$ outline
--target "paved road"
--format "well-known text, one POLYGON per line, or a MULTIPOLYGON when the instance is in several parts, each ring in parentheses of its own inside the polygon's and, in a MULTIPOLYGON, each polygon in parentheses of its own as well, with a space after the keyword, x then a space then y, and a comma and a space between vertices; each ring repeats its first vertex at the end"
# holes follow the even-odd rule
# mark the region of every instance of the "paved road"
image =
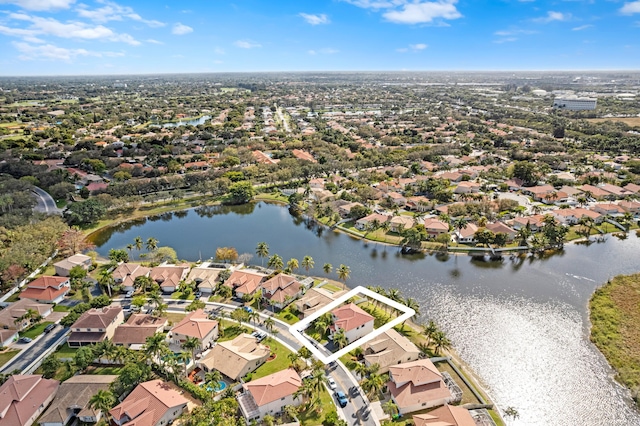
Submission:
POLYGON ((286 132, 289 133, 291 132, 288 121, 282 112, 282 111, 281 107, 277 107, 276 111, 283 125, 286 132))
POLYGON ((22 352, 15 356, 10 363, 4 365, 0 371, 5 372, 10 372, 17 369, 21 371, 38 358, 48 348, 63 335, 69 331, 69 328, 58 325, 53 331, 47 334, 42 334, 41 337, 28 344, 21 344, 17 343, 12 346, 15 348, 25 348, 22 352))
POLYGON ((56 204, 53 198, 45 191, 38 187, 34 187, 33 192, 35 195, 37 202, 37 204, 34 209, 38 211, 50 214, 60 214, 61 210, 57 208, 56 204))

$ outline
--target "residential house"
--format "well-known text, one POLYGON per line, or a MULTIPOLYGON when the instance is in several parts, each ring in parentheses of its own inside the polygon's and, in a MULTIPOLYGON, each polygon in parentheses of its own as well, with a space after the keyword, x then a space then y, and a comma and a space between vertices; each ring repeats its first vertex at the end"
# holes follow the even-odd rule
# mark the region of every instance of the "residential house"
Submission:
POLYGON ((110 410, 111 422, 118 426, 162 426, 170 424, 182 414, 187 408, 188 400, 182 395, 183 391, 179 391, 169 384, 158 379, 141 383, 119 404, 110 410))
POLYGON ((294 407, 299 405, 303 402, 301 398, 294 398, 294 394, 302 385, 302 380, 297 372, 290 368, 269 375, 259 379, 243 384, 243 393, 237 397, 241 412, 247 422, 258 421, 267 415, 275 415, 284 411, 284 407, 289 405, 294 407))
POLYGON ((47 303, 56 304, 61 302, 70 290, 70 281, 68 277, 48 276, 41 276, 30 282, 20 294, 20 299, 31 299, 41 303, 47 303))
POLYGON ((434 237, 441 234, 449 232, 449 224, 442 221, 436 218, 424 218, 424 225, 425 229, 429 236, 434 237))
POLYGON ((111 306, 102 308, 93 308, 83 313, 71 327, 71 333, 68 338, 67 342, 70 347, 77 347, 97 343, 112 338, 118 325, 124 321, 124 316, 122 307, 118 306, 111 306))
POLYGON ((560 191, 556 191, 547 193, 540 195, 539 200, 540 201, 546 204, 556 204, 554 205, 568 204, 570 203, 570 199, 568 194, 564 192, 560 191))
POLYGON ((478 226, 472 223, 467 223, 465 227, 461 229, 457 229, 455 232, 457 243, 471 243, 475 242, 475 234, 478 230, 478 226))
POLYGON ((627 212, 632 213, 633 217, 637 219, 640 218, 640 202, 634 201, 620 201, 618 205, 624 209, 626 213, 627 212))
POLYGON ((379 373, 384 373, 388 372, 390 366, 394 365, 419 360, 421 351, 411 341, 399 333, 394 329, 390 329, 380 335, 362 346, 365 365, 370 366, 376 364, 380 366, 379 373))
POLYGON ((33 319, 29 314, 36 315, 45 318, 52 312, 52 305, 39 303, 33 300, 25 298, 17 301, 0 310, 0 328, 5 329, 21 331, 27 328, 31 325, 33 319))
POLYGON ((461 181, 457 186, 454 191, 454 193, 459 194, 475 194, 480 192, 480 188, 481 186, 479 183, 470 181, 461 181))
POLYGON ((390 231, 398 233, 402 230, 410 229, 415 225, 415 221, 413 217, 409 216, 393 216, 389 221, 389 229, 390 231))
POLYGON ((232 288, 237 297, 241 297, 246 294, 253 295, 259 287, 263 280, 264 280, 267 275, 253 271, 252 272, 241 270, 235 270, 224 283, 224 285, 232 288))
POLYGON ((304 287, 295 277, 281 273, 264 282, 260 286, 262 289, 262 297, 268 301, 270 305, 278 309, 282 309, 293 301, 301 296, 304 289, 304 287))
POLYGON ((376 220, 380 225, 388 221, 391 217, 377 213, 373 213, 369 215, 359 219, 355 222, 354 227, 359 230, 364 231, 376 220))
POLYGON ((590 196, 597 200, 609 199, 616 198, 611 193, 600 188, 592 185, 585 184, 584 185, 577 187, 585 193, 585 194, 590 196))
POLYGON ((15 329, 0 329, 0 347, 5 347, 17 340, 18 340, 19 336, 19 331, 15 329))
POLYGON ((539 231, 544 225, 544 221, 545 215, 538 214, 538 215, 519 217, 514 218, 512 226, 515 230, 519 230, 526 227, 528 225, 530 230, 534 233, 539 231))
POLYGON ((226 269, 222 268, 201 267, 194 267, 190 272, 187 278, 187 281, 194 281, 198 289, 203 295, 210 296, 217 289, 218 283, 218 277, 219 273, 226 269))
POLYGON ((317 163, 317 160, 309 153, 303 150, 295 149, 292 152, 293 156, 297 158, 298 159, 308 161, 313 163, 317 163))
POLYGON ((172 343, 181 345, 190 337, 195 338, 199 341, 199 345, 198 349, 201 351, 207 349, 218 337, 219 330, 218 327, 218 321, 210 319, 203 309, 199 309, 189 313, 177 324, 169 332, 168 337, 172 343))
POLYGON ((414 196, 412 197, 408 197, 406 202, 405 209, 413 211, 424 212, 431 210, 433 206, 433 202, 427 198, 423 196, 414 196))
POLYGON ((597 187, 611 194, 610 198, 617 199, 623 198, 626 196, 635 194, 634 192, 618 186, 607 183, 601 183, 597 187))
POLYGON ((603 215, 608 215, 614 217, 623 216, 626 210, 621 206, 617 204, 609 203, 599 203, 592 206, 591 209, 592 210, 603 215))
POLYGON ((386 196, 397 206, 403 206, 406 204, 407 200, 403 195, 397 192, 393 191, 389 192, 388 192, 386 196))
POLYGON ((303 318, 310 316, 341 296, 347 292, 345 291, 331 292, 321 287, 312 287, 302 297, 294 301, 293 305, 303 318))
POLYGON ((120 263, 112 273, 113 278, 115 283, 121 285, 124 292, 134 291, 135 287, 134 286, 135 279, 140 276, 149 276, 151 269, 135 263, 120 263))
POLYGON ((364 207, 361 203, 355 202, 350 202, 352 203, 347 203, 339 206, 338 208, 338 212, 341 217, 345 218, 349 216, 352 208, 356 206, 359 206, 364 207))
POLYGON ((334 309, 331 312, 334 322, 330 329, 331 337, 339 329, 344 331, 348 344, 353 342, 370 333, 374 330, 374 317, 363 310, 353 303, 348 304, 334 309))
POLYGON ((510 191, 517 191, 521 189, 524 182, 521 179, 517 178, 513 178, 506 181, 505 182, 505 183, 510 191))
POLYGON ((109 385, 117 379, 118 375, 77 375, 70 378, 61 384, 50 406, 38 420, 39 426, 64 426, 71 423, 72 419, 76 419, 84 423, 96 423, 102 418, 103 412, 89 407, 89 402, 91 398, 101 390, 109 390, 109 385))
POLYGON ((270 355, 270 349, 266 346, 256 341, 254 336, 244 333, 229 341, 218 342, 199 363, 200 367, 205 371, 217 370, 234 381, 257 369, 260 365, 264 364, 270 355))
POLYGON ((623 188, 629 191, 633 194, 640 194, 640 185, 634 184, 635 183, 630 183, 626 185, 623 188))
POLYGON ((502 222, 497 222, 493 223, 486 223, 486 229, 493 232, 494 234, 503 233, 507 235, 507 241, 509 242, 514 240, 516 236, 517 232, 512 228, 502 222))
POLYGON ((553 186, 549 185, 541 185, 537 186, 522 188, 522 192, 528 195, 531 195, 535 201, 543 201, 546 195, 557 193, 557 190, 553 186))
POLYGON ((60 382, 56 380, 43 378, 42 375, 11 375, 0 387, 0 426, 31 426, 52 401, 59 387, 60 382))
POLYGON ((454 172, 450 172, 446 171, 448 172, 443 172, 435 176, 434 177, 434 178, 439 179, 445 179, 451 182, 455 182, 456 183, 461 181, 464 175, 462 173, 454 172))
POLYGON ((167 266, 158 266, 151 269, 149 276, 158 283, 163 293, 172 293, 176 291, 181 281, 185 279, 189 271, 189 266, 165 265, 167 266))
POLYGON ((129 349, 136 350, 142 350, 146 342, 147 338, 152 336, 159 332, 163 332, 165 327, 168 323, 167 319, 146 314, 134 313, 128 318, 126 323, 120 325, 116 328, 111 340, 116 346, 123 346, 129 349))
POLYGON ((325 180, 321 178, 314 178, 309 181, 309 187, 312 189, 317 189, 321 190, 325 189, 325 180))
POLYGON ((409 413, 437 406, 446 404, 453 401, 454 397, 444 381, 442 375, 428 358, 419 360, 392 366, 389 367, 389 381, 387 385, 389 391, 392 399, 397 406, 400 415, 405 415, 409 413))
POLYGON ((474 419, 466 408, 459 406, 455 406, 447 404, 425 414, 419 414, 412 416, 413 420, 415 426, 476 426, 476 423, 474 419))
POLYGON ((88 271, 91 266, 92 262, 90 257, 82 254, 75 254, 61 261, 54 263, 55 271, 58 276, 68 277, 72 268, 76 266, 80 266, 88 271))

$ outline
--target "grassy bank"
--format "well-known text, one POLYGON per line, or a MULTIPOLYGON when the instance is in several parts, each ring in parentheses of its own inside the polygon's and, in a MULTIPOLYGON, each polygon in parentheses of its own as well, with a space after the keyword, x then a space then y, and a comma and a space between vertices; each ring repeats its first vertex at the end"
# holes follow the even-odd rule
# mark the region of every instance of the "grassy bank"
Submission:
POLYGON ((640 274, 625 276, 618 276, 609 281, 595 292, 590 301, 591 340, 603 354, 610 364, 616 371, 616 379, 621 383, 631 389, 634 399, 639 403, 640 383, 640 330, 637 326, 640 322, 640 274))

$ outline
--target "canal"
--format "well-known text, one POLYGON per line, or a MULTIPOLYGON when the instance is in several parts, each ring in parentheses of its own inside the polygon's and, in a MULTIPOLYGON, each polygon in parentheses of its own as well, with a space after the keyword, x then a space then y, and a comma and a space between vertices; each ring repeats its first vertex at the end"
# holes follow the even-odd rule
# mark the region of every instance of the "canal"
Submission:
MULTIPOLYGON (((136 236, 157 238, 160 246, 173 246, 180 258, 192 261, 213 257, 216 247, 233 246, 240 253, 255 253, 256 244, 262 240, 268 243, 271 254, 278 253, 285 262, 294 257, 301 261, 306 254, 313 257, 316 267, 308 273, 321 276, 323 263, 346 264, 352 270, 347 285, 372 285, 400 289, 405 297, 412 297, 420 302, 423 317, 435 320, 447 333, 461 357, 475 372, 491 397, 502 409, 511 406, 518 410, 520 416, 513 425, 640 425, 640 414, 633 406, 628 392, 613 381, 611 368, 588 339, 588 322, 587 303, 596 287, 615 275, 640 271, 640 241, 633 232, 623 241, 609 235, 605 242, 586 245, 569 244, 562 253, 543 259, 512 259, 508 257, 497 263, 462 255, 402 255, 396 247, 361 241, 344 234, 308 225, 302 219, 291 216, 287 208, 263 203, 233 207, 204 207, 166 214, 120 225, 93 235, 98 253, 106 256, 110 248, 125 248, 136 236)), ((260 264, 262 260, 254 256, 251 263, 260 264)))

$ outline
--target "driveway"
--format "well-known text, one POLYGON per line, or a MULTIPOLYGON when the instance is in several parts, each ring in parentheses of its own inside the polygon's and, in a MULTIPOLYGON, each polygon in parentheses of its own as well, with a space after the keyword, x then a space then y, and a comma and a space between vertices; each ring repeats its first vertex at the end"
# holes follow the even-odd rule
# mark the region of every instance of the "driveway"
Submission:
POLYGON ((532 204, 529 197, 520 194, 509 192, 499 193, 498 198, 501 199, 508 199, 516 201, 522 206, 526 207, 526 213, 531 213, 532 204))

